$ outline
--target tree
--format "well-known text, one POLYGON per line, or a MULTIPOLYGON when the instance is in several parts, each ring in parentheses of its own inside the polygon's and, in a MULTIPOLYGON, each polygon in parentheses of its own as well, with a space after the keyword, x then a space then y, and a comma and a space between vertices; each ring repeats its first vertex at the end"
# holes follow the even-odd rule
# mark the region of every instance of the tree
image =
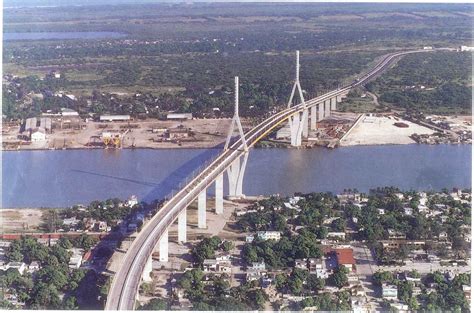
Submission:
POLYGON ((412 295, 413 290, 413 286, 411 282, 403 281, 398 285, 398 298, 406 303, 408 303, 408 302, 412 295))
POLYGON ((70 240, 65 237, 61 237, 58 241, 57 245, 67 250, 73 248, 73 246, 70 240))
POLYGON ((5 288, 6 287, 7 288, 14 284, 15 282, 20 280, 21 276, 17 269, 9 268, 8 270, 0 272, 0 286, 5 288))
POLYGON ((415 311, 419 309, 419 304, 416 298, 417 297, 411 297, 408 301, 407 303, 409 307, 411 310, 415 310, 415 311))
POLYGON ((6 255, 7 260, 11 262, 22 262, 24 257, 21 251, 14 249, 10 249, 8 253, 6 255))
POLYGON ((248 264, 250 264, 253 262, 257 262, 259 259, 256 247, 252 244, 247 244, 249 243, 245 244, 242 250, 242 257, 244 261, 248 264))
POLYGON ((288 285, 290 290, 292 294, 297 295, 301 294, 303 290, 303 282, 300 278, 296 278, 296 277, 288 281, 288 285))
POLYGON ((215 296, 222 296, 226 294, 228 289, 230 288, 230 284, 228 281, 227 276, 223 274, 224 275, 214 277, 213 288, 213 292, 215 296))
POLYGON ((51 248, 51 254, 55 256, 60 264, 68 264, 69 261, 71 256, 72 252, 68 251, 64 248, 58 245, 56 245, 51 248))
POLYGON ((281 292, 285 290, 287 286, 288 281, 288 277, 284 274, 280 273, 275 276, 275 281, 276 289, 281 292))
POLYGON ((415 269, 413 269, 413 270, 409 272, 409 276, 415 278, 420 278, 421 276, 421 274, 415 269))
POLYGON ((62 303, 61 308, 63 310, 75 310, 79 309, 78 302, 77 304, 77 299, 73 296, 67 296, 69 297, 65 297, 62 303))
POLYGON ((143 282, 140 286, 140 293, 142 293, 147 296, 153 295, 153 285, 150 283, 143 282))
POLYGON ((184 290, 188 298, 193 302, 199 302, 203 299, 204 293, 204 285, 202 281, 205 274, 199 269, 194 269, 189 271, 186 271, 178 282, 178 286, 184 290))
POLYGON ((232 242, 230 241, 224 241, 224 243, 222 245, 222 249, 226 252, 228 252, 234 248, 234 246, 232 242))
POLYGON ((373 276, 374 283, 380 286, 381 285, 386 282, 392 282, 393 280, 393 276, 391 272, 387 271, 377 271, 373 276))
POLYGON ((254 289, 246 293, 247 303, 255 310, 259 310, 263 309, 265 304, 268 299, 268 297, 266 293, 261 289, 254 289))
POLYGON ((86 275, 86 270, 82 269, 73 269, 69 275, 69 279, 67 289, 71 291, 72 291, 76 290, 79 286, 79 285, 82 280, 86 275))
POLYGON ((42 217, 43 221, 42 227, 48 232, 55 232, 59 229, 60 229, 63 223, 63 222, 58 213, 57 210, 51 209, 44 213, 42 217))
POLYGON ((310 291, 314 292, 318 292, 320 290, 324 289, 325 285, 325 280, 320 278, 318 278, 316 274, 311 274, 308 276, 307 283, 307 287, 310 291))
POLYGON ((90 248, 96 244, 96 240, 94 238, 83 233, 77 238, 76 239, 75 244, 76 246, 85 250, 90 250, 90 248))
POLYGON ((155 310, 160 311, 168 310, 168 304, 166 300, 161 298, 152 298, 148 303, 139 306, 138 310, 155 311, 155 310))
POLYGON ((58 290, 62 289, 68 283, 68 279, 67 275, 65 275, 63 271, 58 269, 57 267, 47 266, 38 271, 38 277, 39 275, 41 281, 45 283, 55 287, 57 291, 58 290))
POLYGON ((445 278, 443 274, 441 272, 437 271, 436 271, 433 273, 428 275, 428 279, 430 279, 437 284, 440 284, 445 282, 445 278))
POLYGON ((213 258, 216 250, 218 249, 220 244, 221 244, 221 240, 218 236, 214 236, 210 238, 205 238, 195 246, 192 252, 193 256, 197 263, 202 264, 205 258, 206 259, 213 258))
POLYGON ((341 288, 346 285, 348 284, 348 279, 347 274, 349 270, 343 266, 339 266, 329 278, 332 285, 337 286, 335 287, 341 288))
POLYGON ((60 309, 61 302, 57 288, 53 285, 40 282, 34 286, 31 297, 31 301, 29 305, 31 309, 60 309))

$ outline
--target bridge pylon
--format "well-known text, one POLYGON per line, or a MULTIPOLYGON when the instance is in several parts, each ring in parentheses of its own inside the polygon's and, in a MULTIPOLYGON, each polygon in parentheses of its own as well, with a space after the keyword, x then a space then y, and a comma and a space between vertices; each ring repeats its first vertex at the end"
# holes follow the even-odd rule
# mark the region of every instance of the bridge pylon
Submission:
POLYGON ((299 49, 296 52, 296 74, 295 79, 290 97, 288 103, 288 108, 290 108, 296 91, 298 91, 298 95, 302 104, 304 109, 303 109, 302 113, 299 113, 290 117, 289 118, 289 122, 291 141, 291 145, 297 147, 301 146, 302 141, 302 137, 308 137, 308 120, 309 116, 299 79, 300 64, 299 63, 299 49))
MULTIPOLYGON (((229 150, 229 145, 236 125, 237 126, 240 137, 243 143, 244 148, 244 152, 243 156, 236 159, 233 162, 227 170, 227 174, 229 187, 229 197, 238 198, 244 197, 243 191, 243 179, 246 166, 248 158, 249 150, 245 137, 241 123, 239 115, 239 79, 236 75, 235 80, 234 103, 235 103, 234 110, 234 114, 225 145, 223 150, 229 150)), ((217 192, 216 194, 216 201, 220 201, 222 199, 217 199, 217 192)))

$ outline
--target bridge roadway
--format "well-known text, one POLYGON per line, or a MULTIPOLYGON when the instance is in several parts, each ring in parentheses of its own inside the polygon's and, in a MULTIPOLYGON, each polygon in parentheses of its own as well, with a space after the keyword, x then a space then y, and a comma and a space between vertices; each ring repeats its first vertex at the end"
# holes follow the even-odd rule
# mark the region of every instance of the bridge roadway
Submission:
MULTIPOLYGON (((133 242, 125 255, 120 269, 114 276, 109 291, 105 310, 133 310, 144 267, 163 233, 176 219, 181 211, 190 205, 202 191, 212 184, 219 175, 223 174, 233 161, 245 154, 243 142, 240 138, 228 149, 224 151, 209 165, 168 201, 164 205, 143 228, 133 242)), ((350 89, 362 85, 385 69, 398 57, 412 53, 432 51, 430 50, 415 50, 389 54, 370 71, 351 84, 340 89, 332 91, 310 100, 306 101, 307 109, 322 102, 338 96, 345 95, 350 89)), ((299 104, 281 111, 268 118, 249 131, 245 135, 248 146, 251 147, 279 125, 287 121, 289 117, 304 110, 303 104, 299 104)))

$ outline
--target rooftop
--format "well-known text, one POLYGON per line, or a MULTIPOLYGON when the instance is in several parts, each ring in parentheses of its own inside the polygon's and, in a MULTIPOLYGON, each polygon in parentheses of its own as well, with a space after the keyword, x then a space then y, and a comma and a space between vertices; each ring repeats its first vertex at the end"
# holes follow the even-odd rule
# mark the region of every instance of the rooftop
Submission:
POLYGON ((354 265, 356 263, 353 254, 353 250, 350 248, 344 248, 342 249, 337 249, 333 250, 335 251, 338 264, 350 264, 354 265))

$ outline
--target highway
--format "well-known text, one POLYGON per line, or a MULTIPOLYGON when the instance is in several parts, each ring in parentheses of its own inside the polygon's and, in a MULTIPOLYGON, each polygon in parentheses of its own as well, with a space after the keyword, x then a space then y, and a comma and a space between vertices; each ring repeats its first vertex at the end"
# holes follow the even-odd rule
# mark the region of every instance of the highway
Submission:
MULTIPOLYGON (((143 228, 131 245, 123 259, 123 263, 120 269, 114 276, 109 291, 105 310, 133 310, 144 267, 164 231, 175 221, 180 212, 190 205, 198 196, 200 192, 204 190, 214 182, 217 177, 223 173, 234 161, 245 153, 243 141, 239 139, 228 149, 224 151, 211 163, 171 198, 162 207, 143 228)), ((427 52, 434 50, 412 50, 388 55, 371 70, 353 83, 310 100, 305 101, 307 109, 333 97, 346 94, 349 90, 365 83, 384 70, 397 58, 410 53, 427 52)), ((287 121, 289 117, 303 111, 303 103, 293 107, 285 109, 268 118, 245 134, 245 138, 250 148, 275 128, 287 121)))

